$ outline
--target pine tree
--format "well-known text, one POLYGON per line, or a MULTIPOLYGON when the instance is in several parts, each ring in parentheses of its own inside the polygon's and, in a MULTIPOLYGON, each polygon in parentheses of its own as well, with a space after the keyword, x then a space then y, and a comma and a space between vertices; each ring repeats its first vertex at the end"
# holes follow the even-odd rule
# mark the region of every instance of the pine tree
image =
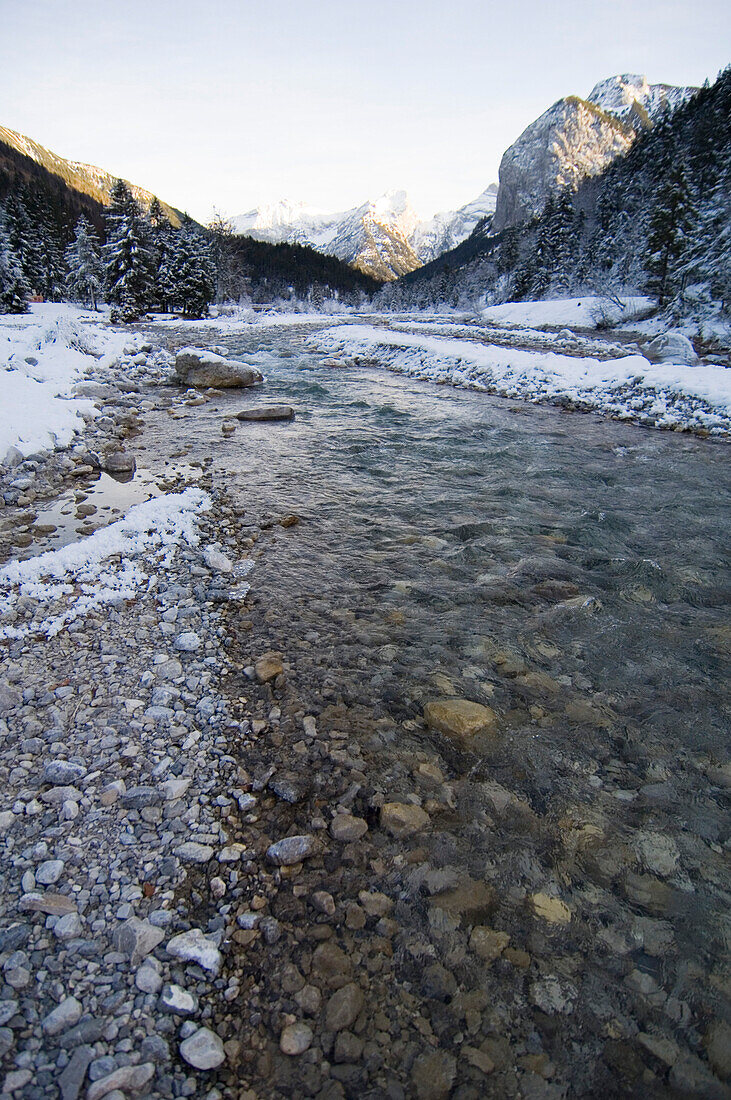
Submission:
POLYGON ((67 288, 73 297, 82 301, 95 310, 103 292, 104 280, 104 272, 100 254, 99 242, 93 227, 82 214, 76 224, 74 241, 67 247, 65 255, 68 268, 67 288))
POLYGON ((672 171, 668 179, 660 187, 649 222, 649 230, 647 242, 646 267, 652 278, 651 288, 657 293, 660 307, 664 306, 669 296, 679 288, 677 281, 682 260, 687 249, 697 216, 692 198, 690 186, 684 166, 681 162, 672 171))
POLYGON ((177 236, 175 250, 171 265, 171 276, 174 287, 174 300, 186 317, 199 317, 206 313, 210 304, 214 300, 216 289, 216 269, 211 247, 208 241, 196 227, 190 218, 186 217, 177 236))
POLYGON ((0 207, 0 313, 12 313, 17 314, 27 312, 29 291, 23 273, 21 263, 11 246, 9 236, 5 228, 4 212, 0 207))
POLYGON ((124 180, 116 180, 110 195, 110 206, 106 217, 107 233, 107 243, 104 250, 105 278, 108 300, 119 308, 122 319, 128 321, 137 320, 152 303, 154 288, 153 258, 151 254, 148 227, 144 220, 139 206, 124 180))

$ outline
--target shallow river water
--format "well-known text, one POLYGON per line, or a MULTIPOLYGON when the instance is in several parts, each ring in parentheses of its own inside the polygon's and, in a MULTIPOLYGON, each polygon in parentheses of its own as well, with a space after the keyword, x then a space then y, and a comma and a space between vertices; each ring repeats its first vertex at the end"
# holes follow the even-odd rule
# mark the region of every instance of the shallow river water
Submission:
MULTIPOLYGON (((566 1050, 596 1028, 620 1046, 628 1030, 678 1044, 670 1062, 646 1055, 659 1074, 674 1065, 680 1094, 715 1095, 697 1065, 723 1007, 728 977, 722 964, 729 933, 725 870, 728 700, 724 692, 731 635, 728 624, 728 449, 720 444, 419 382, 375 369, 327 367, 296 330, 278 330, 264 338, 229 338, 228 349, 263 370, 267 386, 215 398, 206 405, 150 418, 143 439, 148 452, 187 452, 188 461, 209 459, 253 527, 292 512, 300 523, 271 529, 267 547, 249 578, 272 647, 289 655, 302 699, 313 713, 335 703, 373 716, 374 725, 361 744, 384 796, 406 792, 405 774, 419 760, 436 764, 445 777, 443 815, 423 843, 423 858, 403 878, 404 899, 438 894, 434 869, 465 883, 489 881, 506 904, 504 913, 463 917, 505 928, 539 967, 520 995, 538 1019, 560 1021, 566 1050), (423 705, 444 696, 486 704, 498 714, 498 733, 476 740, 469 751, 423 725, 423 705), (221 419, 245 406, 272 402, 293 404, 297 418, 291 423, 240 423, 231 438, 221 435, 221 419), (570 936, 562 911, 536 923, 536 894, 562 899, 570 914, 570 936), (690 1050, 701 1056, 683 1075, 677 1067, 690 1050)), ((421 930, 443 961, 450 958, 450 935, 458 926, 431 910, 421 930)), ((588 1095, 597 1080, 576 1070, 575 1095, 588 1095)), ((617 1073, 617 1096, 645 1087, 617 1073)))

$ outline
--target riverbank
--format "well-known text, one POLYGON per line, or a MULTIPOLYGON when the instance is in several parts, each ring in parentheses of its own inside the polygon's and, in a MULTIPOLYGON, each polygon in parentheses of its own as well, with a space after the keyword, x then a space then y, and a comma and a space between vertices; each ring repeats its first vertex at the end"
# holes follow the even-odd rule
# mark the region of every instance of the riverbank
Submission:
MULTIPOLYGON (((427 390, 379 389, 375 372, 332 370, 301 345, 306 328, 283 341, 251 332, 242 351, 229 331, 206 329, 205 343, 223 340, 271 379, 261 393, 195 395, 160 385, 165 359, 147 330, 103 381, 102 407, 72 451, 19 465, 6 475, 5 546, 26 533, 14 556, 45 548, 54 533, 32 532, 38 497, 65 489, 76 508, 61 521, 70 542, 109 519, 93 458, 121 451, 135 455, 139 472, 116 490, 168 500, 193 489, 200 505, 174 546, 135 545, 135 589, 116 593, 54 634, 41 627, 87 593, 72 582, 57 608, 16 592, 9 627, 30 633, 4 643, 3 761, 10 798, 2 808, 6 864, 2 903, 3 1025, 5 1092, 24 1097, 51 1095, 63 1072, 64 1095, 195 1096, 241 1100, 272 1097, 401 1097, 724 1096, 727 1070, 719 946, 723 914, 724 772, 712 735, 714 708, 705 680, 725 642, 717 621, 714 578, 669 561, 665 531, 643 535, 644 502, 613 529, 610 558, 598 558, 594 542, 625 466, 651 462, 662 498, 670 443, 687 467, 720 449, 691 439, 634 445, 630 425, 580 435, 589 477, 566 499, 555 495, 567 467, 560 413, 536 410, 532 433, 512 406, 493 404, 483 428, 477 395, 427 398, 427 390), (533 497, 486 498, 475 455, 494 445, 505 482, 511 441, 521 457, 521 484, 541 453, 533 434, 551 451, 533 497), (287 427, 241 425, 231 439, 220 428, 238 405, 272 398, 295 403, 298 419, 287 427), (703 669, 683 663, 668 631, 698 604, 692 632, 704 647, 703 669), (452 435, 476 438, 476 453, 459 459, 461 498, 450 478, 440 410, 452 435), (665 710, 639 692, 660 643, 673 686, 657 684, 665 710), (708 740, 677 751, 689 696, 708 740), (448 708, 425 722, 425 704, 441 697, 479 703, 471 718, 448 708), (614 657, 591 666, 588 657, 604 638, 614 657), (433 436, 438 462, 420 462, 418 447, 433 436), (471 605, 484 609, 484 621, 465 631, 471 605), (616 685, 617 636, 628 655, 616 685), (431 418, 406 419, 418 400, 431 418), (645 537, 663 568, 644 560, 645 537), (414 503, 407 513, 392 477, 414 503)), ((713 518, 702 506, 691 554, 698 570, 712 560, 713 518)), ((191 343, 191 326, 164 327, 170 344, 191 343)))

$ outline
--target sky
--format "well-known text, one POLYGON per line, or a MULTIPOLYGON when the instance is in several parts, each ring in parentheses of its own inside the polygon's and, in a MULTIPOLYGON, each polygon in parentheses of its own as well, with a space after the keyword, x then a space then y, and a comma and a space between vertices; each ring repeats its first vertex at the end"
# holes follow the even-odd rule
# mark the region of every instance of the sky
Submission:
POLYGON ((405 189, 420 215, 461 206, 497 179, 501 155, 529 123, 563 95, 587 95, 597 81, 618 73, 643 73, 654 83, 700 84, 731 62, 731 4, 726 0, 499 0, 145 0, 0 0, 0 124, 19 131, 67 158, 96 164, 145 188, 204 222, 215 210, 231 216, 282 198, 305 201, 324 210, 344 210, 391 189, 405 189))

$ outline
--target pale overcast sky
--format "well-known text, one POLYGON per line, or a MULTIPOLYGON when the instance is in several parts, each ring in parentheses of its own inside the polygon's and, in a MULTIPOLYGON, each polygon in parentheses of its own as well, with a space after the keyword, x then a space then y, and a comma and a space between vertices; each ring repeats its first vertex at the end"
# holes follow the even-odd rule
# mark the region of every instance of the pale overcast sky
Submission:
POLYGON ((208 220, 214 206, 230 215, 285 196, 331 210, 344 209, 395 187, 407 190, 420 214, 460 206, 496 180, 501 153, 533 119, 564 94, 586 95, 597 81, 617 73, 646 73, 651 82, 700 85, 731 61, 731 4, 726 0, 523 0, 370 0, 256 0, 0 0, 0 124, 18 130, 66 157, 97 164, 152 191, 201 220, 208 220))

